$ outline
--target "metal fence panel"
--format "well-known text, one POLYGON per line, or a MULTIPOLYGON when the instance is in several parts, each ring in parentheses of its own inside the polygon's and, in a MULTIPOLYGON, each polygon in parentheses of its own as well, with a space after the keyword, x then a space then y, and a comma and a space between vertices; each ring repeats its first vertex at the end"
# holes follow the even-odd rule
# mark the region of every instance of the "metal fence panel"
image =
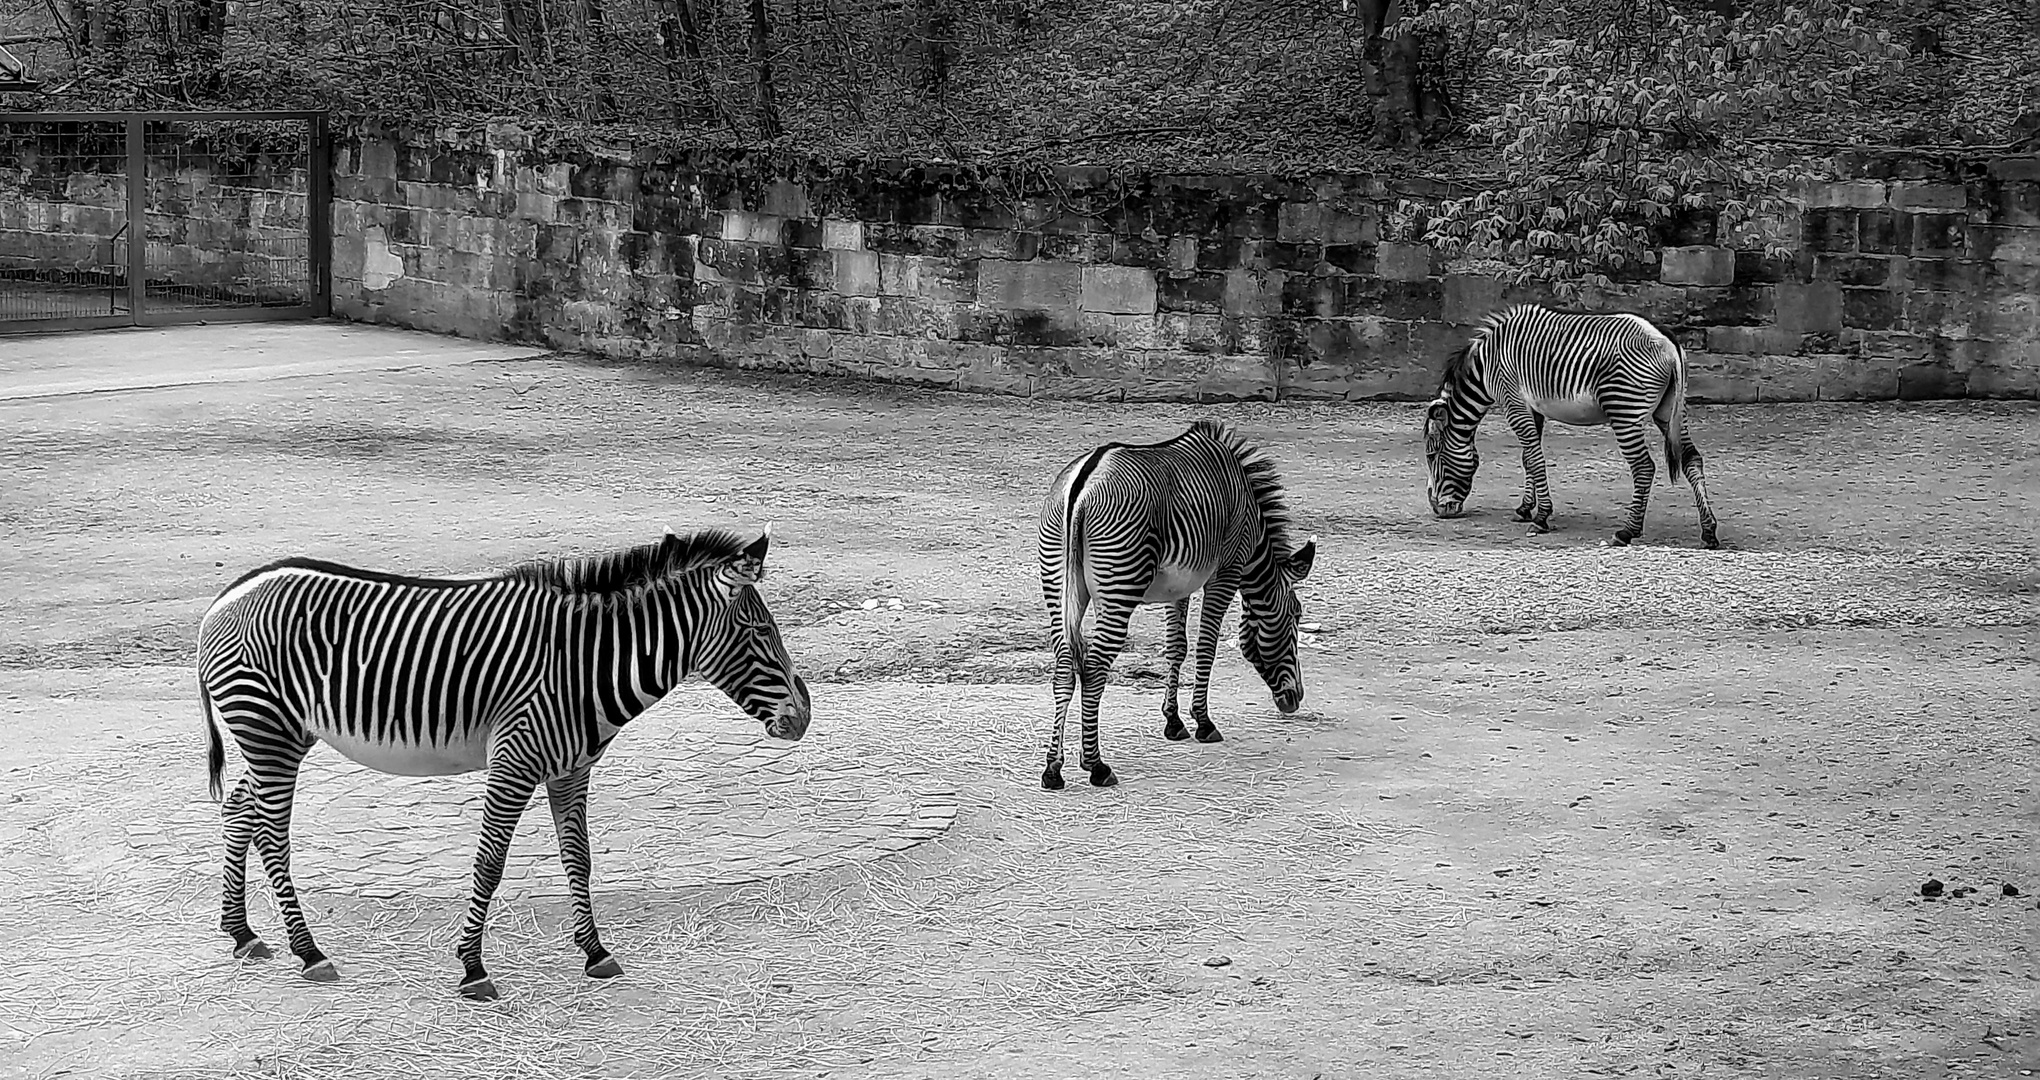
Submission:
POLYGON ((314 317, 328 312, 326 254, 330 250, 326 126, 323 114, 30 114, 0 114, 0 332, 185 322, 314 317), (216 125, 238 121, 227 135, 216 125))

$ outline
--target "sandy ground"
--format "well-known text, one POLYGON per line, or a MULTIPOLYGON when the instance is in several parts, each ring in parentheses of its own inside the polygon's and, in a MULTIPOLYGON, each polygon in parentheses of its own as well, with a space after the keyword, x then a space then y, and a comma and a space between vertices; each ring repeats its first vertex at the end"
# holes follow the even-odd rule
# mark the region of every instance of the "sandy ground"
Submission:
MULTIPOLYGON (((1440 523, 1425 513, 1416 407, 1145 407, 1042 403, 719 373, 602 366, 362 327, 225 327, 11 340, 0 357, 0 978, 0 1076, 820 1075, 850 1077, 2023 1076, 2040 1069, 2040 672, 2040 410, 2011 403, 1695 408, 1725 549, 1702 552, 1687 491, 1660 484, 1639 546, 1601 549, 1626 501, 1627 474, 1606 431, 1551 430, 1556 532, 1535 538, 1507 519, 1522 482, 1514 447, 1490 424, 1470 518, 1440 523), (183 826, 206 807, 188 659, 195 620, 217 589, 257 561, 298 552, 417 572, 481 572, 525 557, 622 547, 672 528, 763 526, 777 534, 767 595, 815 689, 817 720, 795 755, 944 779, 962 805, 943 837, 878 862, 726 888, 621 889, 596 883, 605 932, 628 974, 607 985, 584 981, 564 929, 564 889, 499 904, 488 945, 504 1001, 480 1007, 453 999, 456 903, 440 895, 367 898, 327 887, 301 856, 297 879, 343 981, 314 987, 281 963, 235 966, 216 926, 216 832, 183 826), (1143 613, 1106 705, 1105 748, 1121 787, 1036 788, 1049 697, 1031 529, 1054 468, 1098 441, 1165 438, 1198 416, 1221 416, 1273 450, 1320 557, 1306 593, 1308 701, 1283 718, 1228 644, 1213 693, 1224 744, 1171 744, 1159 736, 1160 612, 1143 613), (1976 893, 1925 901, 1928 877, 1976 893)), ((743 724, 713 691, 688 689, 618 745, 743 724)), ((595 823, 673 811, 603 798, 597 770, 595 823)), ((265 897, 256 926, 281 938, 265 897)))

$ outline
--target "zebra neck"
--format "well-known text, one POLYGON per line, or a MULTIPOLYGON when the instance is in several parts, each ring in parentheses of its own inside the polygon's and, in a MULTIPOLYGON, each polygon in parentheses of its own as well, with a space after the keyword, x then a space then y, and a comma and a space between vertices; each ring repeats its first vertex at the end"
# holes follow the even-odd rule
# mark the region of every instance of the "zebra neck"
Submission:
POLYGON ((569 618, 567 637, 577 655, 568 662, 582 668, 590 682, 589 689, 603 721, 618 728, 644 712, 678 685, 692 666, 691 645, 680 623, 679 600, 669 589, 653 587, 631 600, 583 610, 578 618, 569 618))

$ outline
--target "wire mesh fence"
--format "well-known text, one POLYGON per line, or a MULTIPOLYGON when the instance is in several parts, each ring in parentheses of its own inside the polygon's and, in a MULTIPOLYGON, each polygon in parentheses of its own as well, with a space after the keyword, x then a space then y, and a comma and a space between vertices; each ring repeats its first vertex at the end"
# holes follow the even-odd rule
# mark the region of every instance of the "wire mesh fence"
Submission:
POLYGON ((319 215, 323 213, 322 126, 314 117, 246 121, 136 114, 0 114, 0 330, 158 321, 232 312, 309 313, 320 301, 319 215))

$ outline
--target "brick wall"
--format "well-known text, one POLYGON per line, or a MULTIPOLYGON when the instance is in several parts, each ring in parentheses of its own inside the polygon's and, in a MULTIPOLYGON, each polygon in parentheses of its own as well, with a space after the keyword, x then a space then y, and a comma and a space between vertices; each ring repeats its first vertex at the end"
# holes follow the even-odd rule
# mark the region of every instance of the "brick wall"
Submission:
MULTIPOLYGON (((707 152, 636 154, 629 148, 550 143, 512 126, 400 135, 361 129, 342 136, 335 160, 334 311, 352 318, 631 357, 858 376, 972 390, 1114 399, 1414 399, 1434 391, 1444 355, 1495 305, 1516 299, 1488 277, 1448 272, 1426 247, 1382 240, 1381 216, 1400 194, 1424 194, 1422 183, 1366 177, 1113 176, 1069 169, 1053 198, 949 168, 819 162, 707 152)), ((1697 400, 1730 401, 1966 396, 2035 397, 2040 376, 2040 158, 1980 160, 1855 155, 1841 161, 1842 180, 1811 192, 1801 222, 1786 223, 1799 255, 1783 263, 1704 244, 1665 249, 1657 279, 1589 295, 1587 307, 1643 313, 1687 345, 1697 400)))

